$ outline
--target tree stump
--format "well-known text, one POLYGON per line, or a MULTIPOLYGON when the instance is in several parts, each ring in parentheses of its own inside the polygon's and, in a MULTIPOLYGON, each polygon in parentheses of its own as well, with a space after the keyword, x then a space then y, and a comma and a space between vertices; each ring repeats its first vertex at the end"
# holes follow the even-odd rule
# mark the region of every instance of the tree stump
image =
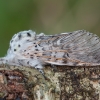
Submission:
POLYGON ((44 70, 44 76, 34 68, 22 66, 22 67, 13 66, 5 65, 0 65, 0 100, 100 100, 100 68, 99 66, 91 67, 78 67, 72 66, 74 67, 64 66, 55 66, 53 67, 49 65, 45 66, 43 70, 44 70))

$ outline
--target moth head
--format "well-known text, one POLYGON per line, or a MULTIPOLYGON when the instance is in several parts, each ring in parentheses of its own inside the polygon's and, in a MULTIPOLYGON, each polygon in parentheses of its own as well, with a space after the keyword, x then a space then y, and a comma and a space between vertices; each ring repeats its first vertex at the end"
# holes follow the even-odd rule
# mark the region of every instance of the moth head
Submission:
POLYGON ((35 40, 36 33, 35 32, 31 30, 26 30, 28 31, 23 31, 19 32, 13 36, 10 42, 10 47, 9 45, 10 48, 8 49, 12 51, 13 52, 17 52, 21 50, 19 49, 23 49, 21 47, 27 43, 35 40))
POLYGON ((23 31, 19 32, 13 36, 10 42, 10 45, 15 42, 19 42, 17 41, 24 42, 31 41, 35 40, 36 33, 35 32, 31 30, 26 30, 28 31, 23 31))

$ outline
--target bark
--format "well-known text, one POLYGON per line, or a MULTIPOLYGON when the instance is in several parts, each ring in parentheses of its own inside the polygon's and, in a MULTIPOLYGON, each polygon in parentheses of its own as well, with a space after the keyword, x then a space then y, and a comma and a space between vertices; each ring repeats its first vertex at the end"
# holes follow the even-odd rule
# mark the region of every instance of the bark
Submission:
POLYGON ((100 100, 100 70, 99 66, 91 67, 79 67, 57 66, 53 66, 55 67, 49 66, 50 65, 44 67, 44 76, 37 70, 33 68, 29 67, 21 66, 23 67, 12 66, 4 65, 0 65, 0 100, 6 99, 7 100, 47 100, 100 100))

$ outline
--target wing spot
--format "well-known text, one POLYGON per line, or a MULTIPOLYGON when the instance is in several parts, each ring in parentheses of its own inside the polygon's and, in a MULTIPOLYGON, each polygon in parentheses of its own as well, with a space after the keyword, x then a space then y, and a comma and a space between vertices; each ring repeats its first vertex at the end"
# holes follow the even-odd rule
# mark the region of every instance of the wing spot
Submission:
POLYGON ((14 40, 11 40, 11 44, 13 41, 14 40))
POLYGON ((25 41, 31 41, 29 39, 25 41))
POLYGON ((73 66, 76 66, 80 63, 76 62, 75 62, 74 61, 73 66))
POLYGON ((8 62, 8 60, 5 61, 8 62))
POLYGON ((44 50, 46 49, 42 48, 43 51, 46 51, 44 50))
POLYGON ((56 57, 56 55, 53 56, 56 57))
POLYGON ((20 40, 22 36, 21 35, 20 33, 18 36, 19 40, 20 40))
POLYGON ((41 56, 37 56, 35 57, 39 57, 41 56))
POLYGON ((67 53, 68 58, 69 56, 69 54, 67 53))
POLYGON ((37 64, 33 67, 37 67, 39 65, 37 64))
POLYGON ((66 58, 65 60, 64 58, 63 63, 65 63, 66 65, 67 61, 66 58))
POLYGON ((40 50, 36 49, 34 50, 38 51, 40 50))
POLYGON ((28 31, 27 36, 31 37, 31 35, 28 31))
POLYGON ((42 55, 47 55, 43 53, 42 55))
POLYGON ((20 47, 20 44, 17 46, 20 47))
POLYGON ((48 58, 48 60, 51 60, 51 58, 48 58))
POLYGON ((26 63, 29 64, 29 61, 26 63))
POLYGON ((16 49, 13 50, 16 51, 16 49))
POLYGON ((23 51, 26 52, 26 50, 23 51))
POLYGON ((33 57, 29 57, 32 59, 33 59, 33 57))
POLYGON ((37 47, 37 45, 34 46, 37 47))
POLYGON ((39 46, 41 45, 39 44, 38 44, 39 46))

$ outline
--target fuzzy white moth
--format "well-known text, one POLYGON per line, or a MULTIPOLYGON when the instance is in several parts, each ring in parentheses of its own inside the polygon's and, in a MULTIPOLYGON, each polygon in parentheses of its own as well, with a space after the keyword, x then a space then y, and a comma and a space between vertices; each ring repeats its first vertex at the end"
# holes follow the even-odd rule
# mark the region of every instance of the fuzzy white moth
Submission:
POLYGON ((20 66, 29 66, 37 68, 40 71, 42 71, 43 66, 46 64, 62 65, 73 66, 95 66, 100 65, 100 39, 98 36, 91 33, 87 32, 84 30, 80 30, 72 32, 65 33, 54 35, 45 35, 42 33, 38 35, 36 35, 36 33, 31 30, 27 30, 29 31, 22 31, 18 33, 13 36, 10 42, 10 45, 6 56, 0 59, 0 64, 4 64, 20 66))

